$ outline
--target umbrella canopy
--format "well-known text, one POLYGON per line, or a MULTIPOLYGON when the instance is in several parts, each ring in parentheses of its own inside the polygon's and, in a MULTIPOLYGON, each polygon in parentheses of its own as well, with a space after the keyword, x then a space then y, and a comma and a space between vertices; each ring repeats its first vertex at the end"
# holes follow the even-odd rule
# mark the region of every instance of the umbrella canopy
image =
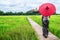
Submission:
POLYGON ((44 3, 46 4, 42 4, 39 8, 39 13, 43 15, 44 16, 50 16, 56 12, 56 9, 54 5, 50 3, 44 3))

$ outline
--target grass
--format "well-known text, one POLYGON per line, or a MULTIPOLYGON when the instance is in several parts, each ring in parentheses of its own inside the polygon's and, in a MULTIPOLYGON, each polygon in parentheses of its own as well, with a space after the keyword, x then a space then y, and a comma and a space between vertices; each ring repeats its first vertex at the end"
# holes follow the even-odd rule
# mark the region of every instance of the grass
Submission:
MULTIPOLYGON (((51 15, 49 22, 50 20, 49 24, 50 22, 49 27, 49 31, 53 33, 55 35, 60 38, 60 15, 53 15, 52 17, 51 15)), ((40 25, 42 26, 42 24, 41 20, 42 16, 36 15, 34 16, 30 16, 32 19, 40 25)))
POLYGON ((35 32, 32 28, 30 24, 25 16, 0 16, 0 40, 38 40, 37 36, 35 32))

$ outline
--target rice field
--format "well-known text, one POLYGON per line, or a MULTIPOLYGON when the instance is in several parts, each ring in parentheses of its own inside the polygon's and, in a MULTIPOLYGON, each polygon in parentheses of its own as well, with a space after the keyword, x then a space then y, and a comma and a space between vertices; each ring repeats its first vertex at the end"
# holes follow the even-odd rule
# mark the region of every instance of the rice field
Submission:
POLYGON ((38 40, 37 36, 35 32, 27 19, 26 16, 0 16, 0 40, 38 40))
MULTIPOLYGON (((49 24, 49 31, 55 35, 60 38, 60 15, 54 15, 50 17, 49 24)), ((30 16, 31 20, 32 19, 40 25, 42 26, 42 24, 41 20, 42 16, 38 15, 33 15, 35 16, 30 16)))

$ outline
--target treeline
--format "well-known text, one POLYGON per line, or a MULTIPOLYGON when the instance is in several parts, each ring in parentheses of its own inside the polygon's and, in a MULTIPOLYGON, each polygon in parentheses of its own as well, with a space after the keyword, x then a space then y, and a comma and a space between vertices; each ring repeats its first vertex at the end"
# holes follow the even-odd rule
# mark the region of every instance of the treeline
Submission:
MULTIPOLYGON (((40 15, 38 11, 27 11, 26 13, 22 12, 4 12, 0 10, 0 15, 40 15)), ((56 14, 56 13, 53 15, 60 15, 60 14, 56 14)))
POLYGON ((39 12, 37 11, 32 11, 34 12, 30 11, 25 12, 27 13, 21 12, 4 12, 0 10, 0 15, 39 15, 39 12))

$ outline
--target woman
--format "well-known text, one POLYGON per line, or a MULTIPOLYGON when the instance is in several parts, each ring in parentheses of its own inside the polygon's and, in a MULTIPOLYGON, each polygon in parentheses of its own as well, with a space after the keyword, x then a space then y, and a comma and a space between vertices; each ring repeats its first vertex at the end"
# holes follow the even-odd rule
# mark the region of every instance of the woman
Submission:
POLYGON ((49 16, 42 16, 42 21, 43 31, 43 35, 46 39, 48 37, 48 33, 49 23, 49 16))

